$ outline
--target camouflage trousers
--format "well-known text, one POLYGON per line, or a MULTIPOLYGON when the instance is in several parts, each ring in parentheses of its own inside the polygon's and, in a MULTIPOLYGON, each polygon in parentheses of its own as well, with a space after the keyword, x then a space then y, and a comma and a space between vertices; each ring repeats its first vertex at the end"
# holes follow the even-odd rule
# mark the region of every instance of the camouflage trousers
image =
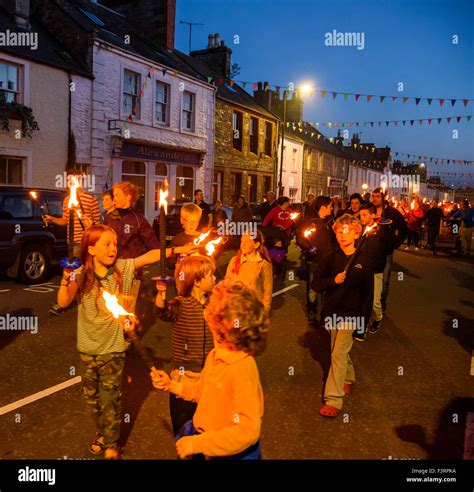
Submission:
POLYGON ((109 448, 117 445, 120 435, 121 413, 121 397, 122 393, 121 388, 125 357, 125 352, 97 355, 80 354, 81 366, 82 390, 89 408, 96 424, 96 429, 101 433, 104 438, 104 447, 109 448))

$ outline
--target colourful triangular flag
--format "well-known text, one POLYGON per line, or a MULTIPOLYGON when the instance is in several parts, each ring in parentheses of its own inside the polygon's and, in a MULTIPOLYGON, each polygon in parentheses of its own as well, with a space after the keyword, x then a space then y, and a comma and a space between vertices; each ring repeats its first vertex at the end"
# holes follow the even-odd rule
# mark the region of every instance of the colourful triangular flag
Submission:
POLYGON ((209 77, 209 75, 207 78, 208 80, 209 85, 212 81, 213 79, 213 77, 209 77))
POLYGON ((464 106, 466 107, 468 103, 468 99, 464 99, 463 102, 464 106))
POLYGON ((258 84, 257 83, 253 83, 253 89, 256 90, 257 90, 258 86, 258 84))
POLYGON ((471 115, 470 115, 466 117, 468 122, 469 120, 470 122, 471 116, 471 115))
POLYGON ((332 92, 333 99, 336 99, 336 97, 338 93, 334 92, 332 92))
POLYGON ((324 98, 326 94, 326 91, 324 90, 322 91, 321 92, 321 97, 324 98))
POLYGON ((242 81, 242 88, 245 89, 245 88, 247 84, 248 83, 244 81, 243 83, 242 81))
POLYGON ((347 100, 349 94, 348 93, 344 93, 344 100, 347 100))
POLYGON ((422 98, 415 98, 415 102, 417 106, 418 105, 421 99, 422 98))
POLYGON ((429 125, 431 125, 432 121, 432 119, 428 119, 429 125))
POLYGON ((391 96, 393 103, 397 98, 397 96, 391 96))
POLYGON ((168 70, 167 68, 163 68, 162 70, 163 76, 165 76, 168 70))
POLYGON ((372 95, 368 95, 366 96, 367 102, 370 102, 373 96, 372 95))
POLYGON ((440 105, 441 106, 443 106, 444 100, 445 99, 439 99, 440 105))
POLYGON ((428 104, 431 105, 433 99, 431 98, 427 98, 428 104))
POLYGON ((450 123, 451 119, 451 117, 448 117, 447 120, 448 123, 450 123))
POLYGON ((234 80, 230 80, 230 85, 232 88, 235 83, 235 81, 234 80))
POLYGON ((456 119, 458 123, 460 122, 461 118, 462 117, 457 117, 456 119))
POLYGON ((409 98, 408 97, 404 97, 403 99, 402 97, 402 102, 405 103, 407 102, 409 98))
POLYGON ((380 103, 384 103, 383 102, 386 96, 379 96, 380 98, 380 103))
POLYGON ((355 94, 355 100, 358 101, 360 97, 360 94, 355 94))
POLYGON ((442 118, 437 118, 438 124, 441 124, 442 118))
POLYGON ((453 107, 454 107, 455 104, 457 100, 455 99, 451 99, 452 108, 453 107))

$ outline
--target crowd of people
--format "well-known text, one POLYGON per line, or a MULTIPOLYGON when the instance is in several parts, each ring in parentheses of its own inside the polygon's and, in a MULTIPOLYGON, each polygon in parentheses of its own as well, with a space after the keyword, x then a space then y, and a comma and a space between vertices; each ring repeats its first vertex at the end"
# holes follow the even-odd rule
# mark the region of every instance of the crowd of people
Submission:
MULTIPOLYGON (((375 334, 380 330, 387 305, 394 251, 408 238, 408 245, 419 246, 419 222, 426 220, 431 241, 435 240, 438 223, 442 217, 435 201, 427 211, 416 197, 410 207, 402 201, 398 210, 389 204, 382 189, 376 188, 369 197, 355 193, 347 200, 309 194, 307 200, 297 212, 291 210, 290 199, 270 192, 260 208, 261 229, 241 233, 230 241, 236 251, 228 264, 224 278, 217 282, 216 256, 205 250, 198 240, 208 233, 208 240, 216 235, 218 226, 229 219, 220 202, 216 202, 213 210, 206 204, 201 190, 196 190, 194 202, 185 204, 179 212, 183 231, 174 236, 169 247, 163 250, 148 221, 134 206, 138 197, 137 188, 130 182, 119 182, 102 195, 102 217, 95 197, 77 189, 85 228, 76 228, 72 246, 83 264, 74 270, 64 269, 53 314, 59 314, 75 301, 78 307, 77 328, 77 346, 80 356, 83 393, 96 425, 96 434, 89 447, 91 453, 114 459, 120 457, 121 382, 129 339, 136 333, 139 315, 134 315, 144 267, 162 261, 162 251, 166 252, 168 272, 174 273, 176 295, 168 300, 169 286, 162 278, 156 281, 155 317, 171 324, 171 363, 169 374, 153 367, 149 376, 154 387, 169 393, 169 410, 179 458, 210 458, 257 459, 261 457, 260 434, 263 411, 263 395, 256 359, 265 349, 270 323, 273 283, 281 252, 284 259, 293 236, 301 251, 306 283, 306 302, 308 323, 320 322, 331 334, 331 366, 325 386, 320 415, 331 418, 338 415, 355 379, 355 371, 350 356, 353 340, 364 341, 367 333, 375 334), (128 314, 115 318, 107 308, 104 292, 115 295, 128 314)), ((244 198, 239 196, 231 221, 246 223, 253 221, 252 213, 244 198)), ((463 230, 472 228, 473 214, 468 204, 453 214, 453 220, 464 220, 463 230)), ((63 218, 45 217, 69 228, 68 197, 65 198, 63 218)), ((463 241, 468 241, 468 233, 463 233, 463 241)))

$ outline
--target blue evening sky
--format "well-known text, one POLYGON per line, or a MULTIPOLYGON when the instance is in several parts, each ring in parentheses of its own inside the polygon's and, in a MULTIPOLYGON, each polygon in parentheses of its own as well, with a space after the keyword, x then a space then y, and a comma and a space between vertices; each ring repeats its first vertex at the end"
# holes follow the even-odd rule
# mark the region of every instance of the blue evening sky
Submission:
MULTIPOLYGON (((237 79, 253 82, 263 81, 282 86, 290 83, 312 82, 316 88, 330 91, 386 95, 443 98, 448 99, 441 108, 437 100, 430 107, 423 99, 417 107, 412 99, 404 104, 399 100, 393 102, 389 97, 381 104, 375 96, 369 104, 362 96, 357 103, 351 95, 346 102, 341 94, 334 101, 330 93, 323 99, 319 94, 305 98, 304 117, 305 121, 378 121, 474 115, 474 100, 465 107, 459 100, 452 108, 449 98, 474 99, 474 48, 473 44, 474 2, 467 0, 413 0, 391 1, 385 0, 331 1, 307 0, 177 0, 176 25, 176 48, 188 52, 188 27, 178 21, 202 22, 206 25, 193 27, 192 49, 206 48, 208 33, 217 33, 233 51, 232 60, 240 65, 241 71, 237 79), (339 47, 324 46, 325 32, 364 32, 365 44, 363 51, 349 46, 339 47), (398 92, 398 82, 404 83, 404 92, 398 92), (452 36, 459 36, 459 44, 453 44, 452 36), (239 36, 239 44, 234 44, 235 35, 239 36)), ((362 141, 382 146, 390 145, 393 151, 444 158, 474 160, 474 116, 470 122, 436 122, 403 126, 361 127, 349 131, 361 132, 362 141), (452 139, 455 128, 459 131, 459 139, 452 139)), ((469 180, 474 185, 474 166, 430 164, 428 159, 428 171, 471 173, 469 180)), ((337 130, 318 127, 327 137, 336 136, 337 130)), ((466 182, 466 176, 458 182, 466 182)))

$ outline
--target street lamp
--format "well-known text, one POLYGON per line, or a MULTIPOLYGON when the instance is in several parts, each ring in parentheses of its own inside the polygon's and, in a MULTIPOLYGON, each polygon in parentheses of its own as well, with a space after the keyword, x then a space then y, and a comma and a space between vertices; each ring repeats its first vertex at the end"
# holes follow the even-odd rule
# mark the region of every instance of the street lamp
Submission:
MULTIPOLYGON (((282 180, 283 166, 284 144, 285 135, 286 115, 286 105, 288 93, 288 89, 284 89, 283 94, 283 114, 282 129, 281 133, 282 137, 281 144, 280 163, 280 167, 278 187, 278 197, 283 196, 283 185, 282 180)), ((309 84, 302 84, 298 89, 302 95, 310 94, 313 90, 313 87, 309 84)))

